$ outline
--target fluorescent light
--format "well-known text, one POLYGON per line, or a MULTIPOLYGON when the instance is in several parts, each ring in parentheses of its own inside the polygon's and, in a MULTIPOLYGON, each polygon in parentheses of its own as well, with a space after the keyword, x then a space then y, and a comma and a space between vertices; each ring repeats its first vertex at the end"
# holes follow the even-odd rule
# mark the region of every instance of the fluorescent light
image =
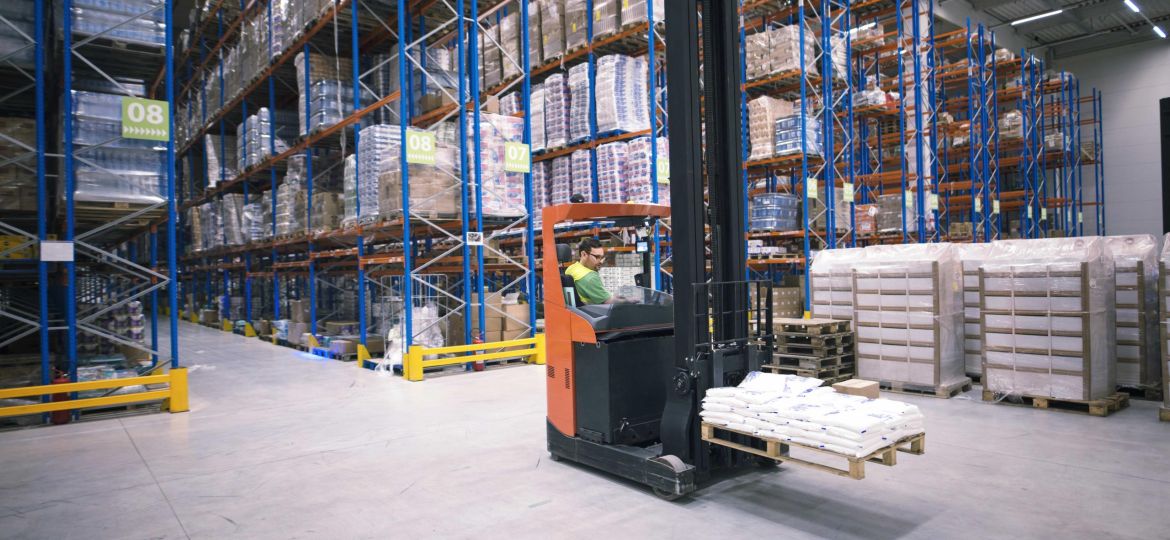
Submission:
MULTIPOLYGON (((1028 17, 1011 22, 1010 25, 1014 26, 1049 17, 1062 13, 1064 9, 1058 9, 1053 11, 1052 11, 1028 17)), ((1131 0, 1126 0, 1124 1, 1128 2, 1131 0)))
POLYGON ((1136 13, 1140 12, 1140 10, 1138 6, 1131 0, 1124 0, 1125 5, 1132 11, 1136 13))
POLYGON ((1166 39, 1167 36, 1165 32, 1158 26, 1153 26, 1153 29, 1156 34, 1162 39, 1166 39))

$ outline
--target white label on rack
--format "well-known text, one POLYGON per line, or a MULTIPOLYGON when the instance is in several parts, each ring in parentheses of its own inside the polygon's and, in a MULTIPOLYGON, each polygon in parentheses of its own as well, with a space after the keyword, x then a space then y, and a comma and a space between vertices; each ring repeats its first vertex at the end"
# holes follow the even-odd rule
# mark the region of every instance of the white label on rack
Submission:
POLYGON ((810 200, 814 200, 818 198, 818 180, 815 178, 807 178, 807 198, 810 200))
POLYGON ((1031 206, 1027 206, 1026 209, 1026 215, 1027 219, 1032 219, 1033 217, 1033 211, 1031 206))
POLYGON ((939 200, 937 194, 931 193, 929 196, 929 205, 931 210, 939 210, 939 200))
POLYGON ((47 262, 70 262, 74 260, 74 243, 70 241, 46 241, 40 242, 40 260, 47 262))
POLYGON ((468 246, 483 246, 483 232, 473 232, 469 231, 466 238, 468 246))
POLYGON ((1043 221, 1047 221, 1047 209, 1045 208, 1041 208, 1041 215, 1040 219, 1043 221))
POLYGON ((974 209, 976 213, 978 213, 982 212, 982 200, 979 198, 975 198, 974 201, 974 209))
POLYGON ((1085 223, 1084 222, 1084 215, 1083 211, 1079 211, 1078 214, 1078 222, 1081 224, 1085 223))
POLYGON ((915 207, 914 203, 915 199, 915 195, 913 191, 907 190, 904 193, 903 201, 904 199, 904 206, 908 209, 912 209, 915 207))
POLYGON ((992 203, 992 213, 995 214, 999 214, 1000 212, 1000 201, 998 200, 993 200, 992 203))
POLYGON ((848 182, 843 184, 843 198, 844 202, 851 203, 855 202, 854 189, 854 185, 848 182))

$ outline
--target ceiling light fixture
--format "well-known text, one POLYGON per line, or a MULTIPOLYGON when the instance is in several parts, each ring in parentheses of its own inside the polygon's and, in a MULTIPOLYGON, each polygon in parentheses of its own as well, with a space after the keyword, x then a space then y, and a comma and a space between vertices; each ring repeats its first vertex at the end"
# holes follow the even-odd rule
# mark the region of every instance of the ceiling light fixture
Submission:
MULTIPOLYGON (((1058 9, 1056 10, 1027 17, 1011 22, 1010 25, 1014 26, 1045 18, 1057 15, 1063 12, 1063 9, 1058 9)), ((1131 0, 1126 0, 1127 3, 1131 0)))
POLYGON ((1161 38, 1166 40, 1167 36, 1163 29, 1158 26, 1153 26, 1153 27, 1154 32, 1161 38))
POLYGON ((1131 0, 1124 0, 1125 5, 1132 11, 1136 13, 1139 13, 1140 11, 1139 7, 1131 0))

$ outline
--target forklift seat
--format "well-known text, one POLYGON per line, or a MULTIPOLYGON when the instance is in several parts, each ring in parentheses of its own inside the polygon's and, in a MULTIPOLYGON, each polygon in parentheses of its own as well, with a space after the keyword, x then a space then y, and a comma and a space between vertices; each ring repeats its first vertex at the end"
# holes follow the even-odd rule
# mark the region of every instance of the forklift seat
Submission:
MULTIPOLYGON (((583 306, 584 303, 575 288, 575 283, 572 277, 566 274, 562 271, 560 275, 562 289, 565 296, 565 302, 573 307, 583 306)), ((573 250, 570 245, 558 243, 556 247, 558 263, 573 263, 573 250)))

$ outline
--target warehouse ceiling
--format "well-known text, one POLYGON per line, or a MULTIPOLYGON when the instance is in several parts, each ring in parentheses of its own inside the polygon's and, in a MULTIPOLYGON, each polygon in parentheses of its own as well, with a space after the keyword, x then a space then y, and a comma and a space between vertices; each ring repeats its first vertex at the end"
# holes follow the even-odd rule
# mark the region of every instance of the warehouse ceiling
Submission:
POLYGON ((984 15, 997 33, 1013 30, 1028 43, 1032 52, 1047 55, 1051 58, 1059 58, 1151 40, 1170 41, 1159 37, 1154 27, 1170 32, 1170 0, 1128 0, 1132 7, 1123 0, 965 0, 974 10, 984 15))

